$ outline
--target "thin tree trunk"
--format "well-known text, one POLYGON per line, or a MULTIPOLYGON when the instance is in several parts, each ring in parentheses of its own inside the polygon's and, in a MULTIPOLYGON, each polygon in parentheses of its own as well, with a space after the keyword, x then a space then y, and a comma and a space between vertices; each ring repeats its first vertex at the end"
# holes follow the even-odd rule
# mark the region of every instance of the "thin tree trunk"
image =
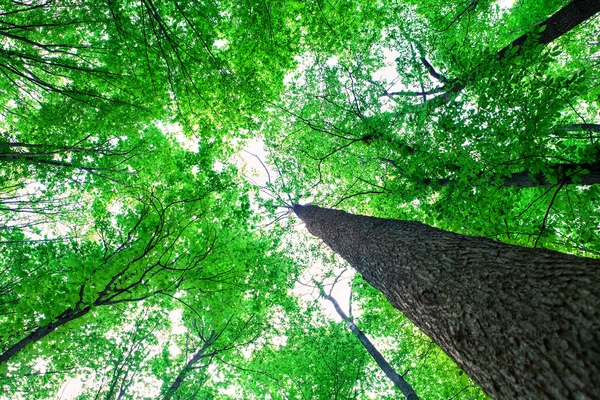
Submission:
MULTIPOLYGON (((588 185, 600 184, 600 164, 556 164, 549 167, 559 182, 562 182, 563 184, 588 185), (585 174, 578 173, 577 171, 587 170, 589 172, 585 174), (572 179, 577 177, 580 179, 572 179)), ((514 173, 509 177, 505 178, 503 182, 504 186, 522 187, 549 187, 555 185, 555 183, 550 182, 546 175, 542 173, 532 174, 528 171, 523 171, 518 173, 514 173)))
MULTIPOLYGON (((90 312, 93 307, 112 305, 125 302, 137 302, 143 300, 150 295, 141 297, 126 299, 114 299, 124 293, 129 293, 132 288, 140 284, 142 278, 132 284, 125 289, 116 289, 108 291, 109 287, 119 275, 115 275, 112 281, 107 285, 103 291, 99 292, 97 298, 92 305, 88 305, 82 308, 82 301, 85 285, 80 288, 79 296, 80 300, 74 308, 69 308, 56 317, 54 321, 42 326, 38 326, 27 336, 11 346, 0 354, 0 365, 6 362, 29 345, 38 342, 59 328, 72 321, 84 316, 90 312)), ((153 292, 154 295, 159 292, 153 292)))
POLYGON ((573 131, 583 131, 596 132, 600 132, 600 124, 589 124, 587 123, 583 124, 572 124, 556 128, 556 132, 561 130, 566 132, 573 131))
POLYGON ((523 35, 515 40, 509 45, 505 47, 497 53, 496 58, 501 60, 511 48, 517 46, 522 46, 528 42, 531 38, 533 45, 542 45, 550 43, 585 21, 592 17, 600 11, 600 2, 597 0, 575 0, 559 10, 549 18, 538 25, 532 30, 533 34, 531 32, 523 35), (532 37, 535 32, 542 32, 536 37, 532 37))
POLYGON ((309 232, 318 237, 359 271, 365 280, 383 293, 391 304, 400 310, 438 344, 471 377, 494 399, 600 399, 600 260, 578 257, 544 249, 534 249, 504 244, 484 238, 461 235, 437 229, 415 221, 401 221, 349 214, 342 211, 317 207, 294 205, 294 212, 304 221, 309 232))
POLYGON ((402 391, 407 400, 417 400, 419 399, 415 392, 408 382, 402 376, 398 374, 392 366, 390 366, 383 356, 372 343, 369 339, 356 325, 353 320, 346 315, 339 305, 339 304, 331 295, 327 295, 324 297, 333 304, 335 309, 338 314, 344 321, 353 334, 355 334, 363 346, 375 361, 380 368, 393 383, 397 387, 402 391))
POLYGON ((92 309, 89 306, 78 310, 68 309, 58 316, 55 321, 43 326, 41 326, 36 329, 27 336, 11 346, 0 355, 0 365, 6 362, 16 354, 23 350, 28 344, 37 342, 67 323, 85 315, 92 309))
MULTIPOLYGON (((510 177, 500 178, 501 185, 505 187, 518 187, 522 188, 539 187, 549 187, 554 186, 558 182, 564 185, 574 185, 587 186, 600 184, 600 163, 596 164, 555 164, 548 166, 548 174, 540 173, 533 174, 528 170, 512 173, 510 177), (557 178, 554 183, 549 180, 548 175, 557 178), (581 174, 585 169, 587 173, 581 174)), ((457 184, 459 180, 448 178, 425 178, 420 181, 426 185, 448 186, 457 184)), ((402 173, 405 170, 394 160, 383 158, 380 160, 398 168, 402 173)), ((492 178, 486 181, 491 185, 495 184, 496 179, 492 178)), ((478 187, 484 183, 473 185, 478 187)), ((455 166, 458 171, 461 167, 455 166)))
MULTIPOLYGON (((539 187, 548 187, 555 186, 558 182, 564 185, 577 185, 586 186, 600 184, 600 164, 557 164, 549 166, 549 169, 556 179, 554 183, 548 179, 547 175, 542 173, 533 174, 529 171, 523 171, 511 174, 512 175, 501 180, 501 184, 505 187, 518 187, 522 188, 539 187), (587 170, 589 173, 583 174, 577 172, 587 170)), ((445 186, 458 183, 452 179, 439 179, 437 180, 426 180, 425 183, 437 182, 441 186, 445 186)), ((489 184, 494 184, 494 180, 490 179, 489 184)))
POLYGON ((189 372, 199 360, 216 354, 216 352, 211 352, 210 354, 206 354, 206 350, 211 346, 215 338, 215 331, 213 330, 210 336, 204 343, 201 349, 198 350, 192 357, 183 367, 180 371, 178 375, 169 388, 166 393, 163 399, 168 400, 172 398, 172 397, 179 388, 183 382, 185 378, 189 372))

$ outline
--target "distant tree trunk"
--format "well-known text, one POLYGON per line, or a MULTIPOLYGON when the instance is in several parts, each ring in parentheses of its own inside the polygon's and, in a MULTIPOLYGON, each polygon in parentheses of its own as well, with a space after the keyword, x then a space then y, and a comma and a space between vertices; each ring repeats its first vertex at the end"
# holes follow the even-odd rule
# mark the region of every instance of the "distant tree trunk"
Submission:
MULTIPOLYGON (((596 0, 575 0, 559 10, 549 18, 537 25, 529 32, 516 39, 510 44, 503 48, 494 55, 495 62, 502 60, 507 56, 509 49, 519 46, 517 51, 513 55, 521 54, 524 46, 532 46, 549 44, 580 24, 600 12, 600 1, 596 0)), ((489 60, 479 64, 465 76, 460 79, 454 79, 447 84, 443 90, 447 93, 457 93, 463 90, 469 82, 473 81, 483 68, 489 68, 489 60)))
MULTIPOLYGON (((511 176, 501 179, 501 184, 505 187, 519 187, 523 188, 538 187, 548 187, 555 186, 557 182, 566 185, 575 185, 586 186, 600 184, 600 164, 555 164, 548 167, 548 170, 555 179, 554 183, 543 173, 539 173, 533 174, 527 170, 511 174, 511 176), (586 170, 586 175, 580 172, 586 170)), ((436 183, 441 186, 445 186, 458 183, 452 179, 442 179, 432 180, 428 179, 424 183, 436 183)), ((495 179, 491 179, 488 183, 493 184, 495 179)))
POLYGON ((566 132, 575 131, 583 131, 596 132, 600 132, 600 124, 591 124, 585 123, 583 124, 572 124, 556 128, 555 131, 559 131, 561 130, 566 132))
POLYGON ((600 2, 597 0, 574 0, 562 8, 546 20, 538 25, 533 31, 518 38, 497 53, 496 58, 500 59, 504 57, 510 48, 524 45, 528 39, 533 39, 533 43, 539 45, 549 44, 558 38, 596 14, 600 11, 600 2), (531 38, 536 31, 541 33, 534 38, 531 38))
MULTIPOLYGON (((519 187, 523 188, 538 187, 549 187, 554 186, 558 183, 565 185, 573 185, 586 186, 600 184, 600 163, 590 164, 568 164, 565 163, 548 165, 546 174, 539 172, 534 174, 527 170, 513 173, 508 177, 495 177, 494 175, 486 182, 492 186, 497 179, 502 186, 507 187, 519 187), (555 178, 554 184, 548 177, 555 178)), ((446 186, 458 184, 458 179, 444 178, 424 178, 419 181, 426 185, 446 186)), ((395 167, 401 172, 405 174, 405 170, 397 161, 385 158, 381 158, 382 161, 395 167)), ((456 170, 461 170, 459 166, 451 165, 456 170)))
POLYGON ((28 345, 39 341, 67 323, 83 316, 87 314, 91 311, 91 307, 88 306, 82 309, 78 307, 74 309, 68 309, 62 313, 52 322, 46 325, 40 326, 24 338, 9 347, 3 352, 0 355, 0 365, 8 361, 16 354, 23 350, 28 345))
POLYGON ((381 369, 392 382, 403 393, 407 400, 420 400, 411 386, 401 375, 399 375, 395 370, 387 361, 381 353, 377 349, 366 335, 358 327, 354 322, 353 319, 348 317, 341 308, 336 300, 330 295, 325 295, 325 298, 333 304, 335 309, 338 314, 344 321, 353 334, 357 337, 363 346, 381 369))
MULTIPOLYGON (((559 183, 579 185, 591 185, 600 184, 600 164, 556 164, 549 166, 549 169, 559 183), (577 173, 583 171, 586 170, 586 174, 577 173)), ((505 178, 503 182, 503 186, 524 187, 548 187, 553 186, 557 183, 552 183, 545 174, 541 173, 533 174, 527 170, 522 172, 514 173, 509 177, 505 178)))
POLYGON ((183 382, 187 375, 195 366, 201 359, 214 356, 219 351, 214 351, 210 353, 206 353, 207 349, 213 344, 215 337, 215 331, 213 330, 208 338, 204 342, 203 346, 193 355, 191 359, 186 362, 173 382, 166 392, 163 398, 165 400, 169 400, 172 398, 183 382))
POLYGON ((400 310, 439 345, 494 399, 600 399, 600 260, 572 256, 549 250, 527 248, 500 243, 484 238, 467 236, 448 232, 413 221, 401 221, 349 214, 342 211, 317 207, 294 205, 294 212, 305 222, 307 229, 349 262, 368 282, 383 293, 391 304, 400 310))

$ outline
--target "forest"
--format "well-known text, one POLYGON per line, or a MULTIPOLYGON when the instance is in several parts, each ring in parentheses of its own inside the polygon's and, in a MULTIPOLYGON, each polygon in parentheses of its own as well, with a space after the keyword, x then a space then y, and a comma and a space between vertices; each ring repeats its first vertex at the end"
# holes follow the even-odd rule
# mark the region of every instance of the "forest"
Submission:
POLYGON ((0 399, 432 399, 446 400, 504 398, 592 399, 600 397, 600 4, 597 0, 201 0, 1 0, 0 11, 0 399), (419 232, 397 253, 375 254, 400 225, 419 232), (539 361, 526 351, 542 330, 556 336, 536 340, 566 357, 539 361), (396 257, 417 262, 421 281, 395 273, 396 257), (515 313, 490 324, 496 305, 514 301, 515 313), (442 242, 448 237, 463 246, 481 246, 481 260, 442 242), (476 262, 489 272, 489 284, 465 269, 476 262), (447 269, 427 277, 419 268, 436 264, 447 269), (365 236, 355 235, 354 222, 368 225, 365 236), (560 264, 561 269, 539 270, 546 261, 560 264), (575 345, 560 336, 574 328, 575 345), (543 311, 560 300, 558 315, 543 311), (396 290, 414 293, 415 303, 396 290), (390 260, 392 272, 377 270, 390 260), (503 348, 505 338, 515 349, 503 348))

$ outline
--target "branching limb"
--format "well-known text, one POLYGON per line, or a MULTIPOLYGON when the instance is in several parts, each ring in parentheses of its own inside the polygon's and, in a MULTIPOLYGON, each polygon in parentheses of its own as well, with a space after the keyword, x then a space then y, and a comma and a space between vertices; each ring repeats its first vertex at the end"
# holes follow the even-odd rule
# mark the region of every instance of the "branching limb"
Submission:
POLYGON ((431 76, 437 80, 443 83, 447 83, 448 81, 444 76, 440 75, 426 59, 425 57, 420 57, 421 62, 425 67, 431 76))

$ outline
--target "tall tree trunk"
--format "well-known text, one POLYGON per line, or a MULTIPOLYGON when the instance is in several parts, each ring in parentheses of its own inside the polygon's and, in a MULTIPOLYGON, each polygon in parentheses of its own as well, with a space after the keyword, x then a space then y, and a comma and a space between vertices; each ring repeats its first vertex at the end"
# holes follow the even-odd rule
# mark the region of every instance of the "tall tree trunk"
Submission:
POLYGON ((344 321, 353 334, 356 335, 363 346, 368 352, 380 368, 392 382, 395 386, 399 388, 406 398, 408 400, 420 400, 411 386, 401 375, 399 375, 372 343, 368 337, 355 324, 352 318, 349 318, 340 307, 338 302, 330 295, 326 295, 325 298, 331 302, 338 314, 344 321))
MULTIPOLYGON (((529 32, 516 39, 510 44, 503 48, 494 55, 494 61, 503 60, 507 55, 510 49, 519 46, 517 51, 512 55, 517 55, 522 53, 523 47, 541 45, 545 45, 550 43, 593 16, 600 12, 600 1, 596 0, 575 0, 559 10, 549 18, 537 25, 529 32)), ((445 91, 448 93, 452 92, 457 93, 463 90, 469 82, 473 81, 483 68, 489 68, 489 60, 479 64, 465 76, 460 79, 456 79, 449 82, 445 87, 445 91)))
POLYGON ((24 338, 12 345, 10 347, 0 354, 0 365, 8 361, 16 354, 23 350, 28 345, 39 341, 67 323, 85 315, 91 311, 91 307, 88 306, 82 309, 77 308, 75 309, 68 309, 61 314, 52 322, 46 325, 37 328, 24 338))
POLYGON ((205 340, 203 345, 182 368, 176 378, 166 392, 163 398, 165 400, 169 400, 172 398, 183 382, 187 375, 192 369, 198 361, 204 358, 213 356, 218 352, 216 351, 206 354, 207 349, 212 345, 215 338, 215 332, 214 329, 211 333, 209 338, 205 340))
POLYGON ((600 260, 578 257, 543 249, 533 249, 499 243, 485 238, 467 236, 448 232, 413 221, 401 221, 348 214, 342 211, 317 207, 294 205, 294 212, 304 221, 309 232, 318 237, 359 271, 365 280, 383 293, 391 304, 400 310, 429 336, 494 399, 600 399, 600 260))
MULTIPOLYGON (((522 188, 541 187, 549 187, 554 186, 561 182, 564 185, 573 185, 586 186, 600 184, 600 163, 596 164, 556 164, 548 166, 548 171, 555 178, 554 183, 543 173, 539 173, 533 174, 528 170, 512 173, 510 177, 503 178, 499 182, 505 187, 518 187, 522 188), (582 175, 583 171, 588 171, 582 175)), ((440 186, 445 186, 454 185, 459 182, 455 179, 441 178, 435 179, 425 178, 422 183, 429 185, 432 184, 440 186)), ((487 183, 493 185, 495 180, 493 176, 487 183)))

